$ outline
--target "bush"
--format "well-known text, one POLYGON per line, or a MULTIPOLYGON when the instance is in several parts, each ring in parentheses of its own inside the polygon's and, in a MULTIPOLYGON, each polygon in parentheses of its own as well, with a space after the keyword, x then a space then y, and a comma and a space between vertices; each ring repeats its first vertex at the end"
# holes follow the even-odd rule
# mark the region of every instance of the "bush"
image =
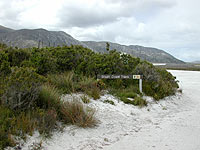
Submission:
POLYGON ((129 98, 124 97, 120 97, 120 100, 124 102, 126 104, 130 104, 135 105, 134 101, 132 100, 127 99, 129 98))
POLYGON ((36 70, 37 73, 41 75, 46 75, 50 73, 56 73, 57 69, 56 58, 53 57, 48 49, 37 49, 33 48, 31 52, 32 52, 31 55, 30 60, 33 65, 36 70))
POLYGON ((43 113, 42 116, 39 116, 38 121, 38 129, 40 133, 48 136, 56 127, 57 124, 56 123, 58 119, 57 117, 57 113, 55 109, 49 109, 43 113))
POLYGON ((135 70, 136 73, 139 74, 143 75, 143 91, 146 95, 151 96, 156 100, 158 100, 171 95, 175 94, 176 91, 178 87, 177 81, 175 81, 175 77, 172 76, 172 74, 163 69, 156 68, 151 64, 146 62, 142 62, 144 63, 138 65, 135 70))
POLYGON ((31 55, 30 51, 26 49, 22 49, 14 48, 16 49, 10 48, 8 51, 8 56, 11 67, 16 66, 20 67, 22 62, 25 61, 29 60, 31 55))
POLYGON ((45 80, 44 78, 37 74, 33 68, 19 68, 15 67, 17 68, 12 68, 12 72, 5 80, 5 89, 1 98, 3 104, 7 106, 12 109, 30 109, 33 105, 35 101, 38 97, 39 95, 40 87, 41 83, 45 80))
POLYGON ((49 75, 47 76, 48 80, 49 83, 55 86, 59 89, 60 89, 65 93, 70 93, 75 91, 74 87, 74 83, 73 79, 74 77, 74 73, 72 72, 65 72, 65 73, 53 75, 49 75))
POLYGON ((61 110, 65 121, 66 123, 70 123, 81 127, 92 127, 96 125, 97 123, 97 121, 95 117, 94 118, 95 110, 87 106, 86 108, 79 100, 73 99, 72 101, 68 101, 64 102, 61 110))
POLYGON ((145 99, 144 101, 144 99, 140 97, 136 97, 134 100, 134 105, 137 106, 144 107, 142 106, 147 106, 147 103, 145 99))
POLYGON ((58 112, 60 109, 61 102, 60 100, 61 92, 54 86, 47 83, 48 84, 44 84, 41 86, 41 90, 39 94, 39 97, 38 97, 36 105, 41 108, 46 109, 50 109, 55 108, 58 112))
POLYGON ((10 133, 9 131, 11 127, 10 125, 11 119, 14 115, 12 111, 7 108, 5 108, 1 106, 0 107, 0 115, 1 113, 0 118, 0 149, 2 149, 6 147, 7 146, 13 146, 16 144, 12 141, 14 140, 10 137, 10 133))
POLYGON ((57 114, 55 110, 53 109, 46 110, 37 108, 33 110, 21 112, 13 111, 11 109, 0 106, 0 149, 4 149, 8 146, 12 146, 12 147, 16 145, 18 141, 14 138, 14 136, 18 136, 19 138, 26 139, 26 135, 32 135, 35 130, 38 130, 41 134, 45 135, 49 135, 51 131, 58 127, 56 123, 57 119, 57 114))
POLYGON ((97 81, 93 78, 82 76, 80 80, 76 85, 75 87, 77 91, 85 92, 88 95, 94 98, 95 100, 100 98, 100 88, 98 86, 98 81, 97 81))
POLYGON ((8 57, 8 54, 3 51, 0 51, 0 76, 4 76, 8 75, 11 71, 10 64, 8 57))
POLYGON ((80 99, 84 102, 83 103, 87 104, 90 103, 90 99, 85 95, 84 95, 80 97, 82 98, 80 99))
POLYGON ((112 100, 105 100, 102 102, 107 103, 108 103, 112 105, 116 105, 115 104, 112 100))

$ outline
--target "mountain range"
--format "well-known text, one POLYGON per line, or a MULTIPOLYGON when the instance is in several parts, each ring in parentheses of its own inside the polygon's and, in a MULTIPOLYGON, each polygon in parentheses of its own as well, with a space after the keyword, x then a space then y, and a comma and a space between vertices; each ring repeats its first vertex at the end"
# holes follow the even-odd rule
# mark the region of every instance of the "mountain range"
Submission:
POLYGON ((107 42, 107 41, 102 42, 88 41, 80 41, 74 38, 70 35, 62 31, 49 31, 45 29, 26 29, 16 30, 5 27, 0 25, 0 42, 5 44, 9 46, 22 48, 35 47, 40 47, 38 48, 46 47, 50 47, 68 45, 81 45, 84 47, 89 48, 96 52, 105 53, 107 52, 106 47, 106 43, 109 43, 109 48, 112 50, 116 49, 116 50, 121 52, 123 53, 130 54, 133 56, 141 58, 142 60, 146 60, 153 63, 172 63, 183 64, 184 62, 176 58, 162 50, 156 48, 146 47, 135 45, 129 45, 129 46, 116 43, 107 42))

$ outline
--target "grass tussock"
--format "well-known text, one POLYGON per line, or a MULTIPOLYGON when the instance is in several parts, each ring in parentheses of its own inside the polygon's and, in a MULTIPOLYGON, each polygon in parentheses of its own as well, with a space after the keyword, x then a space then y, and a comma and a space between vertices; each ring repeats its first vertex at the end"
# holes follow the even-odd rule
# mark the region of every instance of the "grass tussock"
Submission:
POLYGON ((102 102, 107 103, 108 103, 112 105, 116 105, 115 104, 112 100, 105 100, 102 102))
POLYGON ((103 87, 102 88, 103 84, 94 79, 94 78, 82 76, 80 79, 81 80, 77 83, 76 84, 76 91, 80 91, 85 93, 94 99, 95 99, 95 100, 100 98, 101 87, 102 89, 103 87))
POLYGON ((86 94, 95 99, 99 99, 100 97, 100 92, 102 87, 103 89, 104 84, 103 83, 99 81, 99 82, 93 78, 84 76, 81 76, 81 74, 78 78, 73 72, 65 72, 65 73, 53 75, 48 75, 48 80, 49 84, 53 85, 54 86, 61 91, 63 92, 61 93, 68 94, 78 92, 82 92, 86 94))
POLYGON ((80 97, 82 98, 80 99, 84 102, 83 103, 87 104, 90 103, 90 99, 85 95, 84 95, 80 97))
POLYGON ((12 147, 18 144, 18 140, 14 138, 16 137, 15 136, 21 137, 20 138, 25 140, 26 139, 26 135, 32 135, 35 130, 37 130, 42 134, 46 136, 50 135, 51 132, 57 127, 58 130, 58 127, 56 123, 57 121, 57 116, 56 111, 52 109, 46 110, 38 108, 32 111, 20 112, 12 111, 11 109, 3 107, 0 106, 0 149, 4 149, 5 147, 10 146, 12 147))
POLYGON ((141 107, 147 106, 147 101, 140 97, 136 97, 134 100, 134 105, 141 107))
POLYGON ((146 106, 147 106, 147 104, 146 100, 145 100, 141 97, 142 95, 137 94, 138 89, 134 86, 132 86, 122 89, 112 89, 111 88, 110 93, 115 95, 116 96, 122 101, 126 104, 130 104, 141 107, 146 106))
POLYGON ((66 73, 58 74, 54 74, 48 75, 48 82, 53 85, 57 87, 57 88, 62 90, 64 94, 65 93, 70 93, 75 92, 74 85, 75 83, 74 78, 75 76, 73 72, 64 72, 66 73))
POLYGON ((94 115, 95 115, 95 110, 87 106, 87 107, 85 106, 79 101, 75 99, 71 100, 73 101, 68 101, 64 102, 62 107, 61 109, 62 113, 64 116, 64 120, 68 123, 69 123, 82 127, 95 127, 93 126, 97 125, 97 121, 94 115))
POLYGON ((60 97, 61 93, 59 89, 56 87, 47 83, 47 84, 42 85, 41 88, 41 89, 37 103, 37 107, 38 105, 39 107, 47 109, 48 108, 54 108, 59 109, 61 101, 60 103, 60 97))

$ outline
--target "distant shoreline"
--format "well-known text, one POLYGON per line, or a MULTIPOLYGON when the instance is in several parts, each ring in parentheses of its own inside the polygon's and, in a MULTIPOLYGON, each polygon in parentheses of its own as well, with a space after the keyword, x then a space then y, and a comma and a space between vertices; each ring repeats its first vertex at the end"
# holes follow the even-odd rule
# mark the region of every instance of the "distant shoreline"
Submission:
POLYGON ((153 65, 158 68, 163 68, 169 70, 179 70, 194 71, 200 71, 200 64, 187 63, 185 64, 179 64, 167 63, 164 65, 153 65))

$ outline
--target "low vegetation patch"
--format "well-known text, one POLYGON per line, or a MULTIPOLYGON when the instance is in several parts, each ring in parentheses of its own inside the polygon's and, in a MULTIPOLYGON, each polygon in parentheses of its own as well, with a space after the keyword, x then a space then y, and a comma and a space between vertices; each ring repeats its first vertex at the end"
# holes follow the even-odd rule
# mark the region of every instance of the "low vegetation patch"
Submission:
POLYGON ((102 102, 107 103, 108 103, 112 105, 116 105, 115 104, 112 100, 105 100, 102 102))
POLYGON ((84 95, 80 97, 82 98, 80 99, 84 102, 83 103, 87 104, 90 103, 90 99, 85 95, 84 95))
POLYGON ((63 115, 63 117, 66 123, 69 123, 80 126, 81 127, 92 127, 96 125, 97 123, 97 121, 95 117, 94 118, 95 110, 87 106, 84 106, 79 100, 73 99, 72 101, 68 101, 64 102, 62 106, 61 111, 63 115))

